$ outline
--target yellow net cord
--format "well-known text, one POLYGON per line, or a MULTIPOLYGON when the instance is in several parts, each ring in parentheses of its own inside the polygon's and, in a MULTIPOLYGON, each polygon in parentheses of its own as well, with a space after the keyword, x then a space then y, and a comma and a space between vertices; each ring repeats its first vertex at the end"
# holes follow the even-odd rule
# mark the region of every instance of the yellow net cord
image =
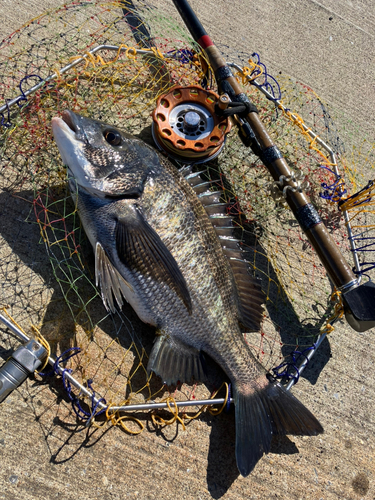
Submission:
POLYGON ((339 207, 341 211, 347 211, 355 209, 359 209, 360 211, 363 207, 370 206, 374 206, 375 202, 372 198, 372 193, 375 188, 374 184, 375 180, 368 182, 368 186, 361 190, 359 192, 343 201, 339 207))
MULTIPOLYGON (((225 388, 225 394, 224 401, 220 408, 215 408, 209 404, 203 406, 193 415, 187 415, 184 411, 180 412, 176 399, 171 395, 161 401, 161 403, 166 403, 167 407, 163 411, 170 412, 171 418, 164 418, 160 415, 155 410, 151 412, 151 419, 155 427, 159 426, 169 426, 180 422, 183 430, 186 430, 184 420, 190 421, 199 417, 206 409, 212 416, 220 415, 227 405, 229 396, 229 385, 225 381, 219 389, 212 394, 210 399, 214 399, 224 386, 225 388)), ((112 411, 113 404, 109 404, 105 413, 105 421, 100 423, 95 419, 95 415, 92 415, 90 424, 98 428, 102 427, 109 423, 115 426, 120 426, 126 433, 133 435, 138 435, 144 431, 145 426, 138 417, 130 415, 123 415, 124 410, 112 411), (134 423, 140 428, 135 430, 126 425, 125 421, 134 423)), ((126 405, 126 400, 119 406, 126 405)))
POLYGON ((344 308, 342 298, 342 294, 339 290, 335 289, 331 296, 330 301, 335 304, 334 306, 334 310, 332 314, 328 319, 324 327, 322 328, 321 333, 326 333, 328 334, 333 332, 335 328, 333 325, 334 322, 343 317, 344 313, 344 308))
POLYGON ((37 371, 38 372, 43 372, 49 362, 49 358, 51 354, 51 349, 50 345, 40 332, 38 328, 31 324, 31 328, 34 334, 34 339, 38 342, 46 349, 47 353, 46 358, 43 364, 37 371))

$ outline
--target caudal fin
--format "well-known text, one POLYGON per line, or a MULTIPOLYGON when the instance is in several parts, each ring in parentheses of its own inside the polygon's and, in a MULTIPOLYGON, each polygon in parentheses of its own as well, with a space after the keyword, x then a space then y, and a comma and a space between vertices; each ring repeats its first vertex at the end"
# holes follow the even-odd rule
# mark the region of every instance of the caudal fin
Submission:
POLYGON ((310 411, 295 397, 278 383, 268 383, 263 389, 256 388, 245 392, 237 389, 235 396, 236 436, 236 458, 238 468, 242 476, 246 477, 253 469, 263 454, 267 454, 270 450, 272 434, 285 434, 313 436, 323 432, 322 426, 310 411))

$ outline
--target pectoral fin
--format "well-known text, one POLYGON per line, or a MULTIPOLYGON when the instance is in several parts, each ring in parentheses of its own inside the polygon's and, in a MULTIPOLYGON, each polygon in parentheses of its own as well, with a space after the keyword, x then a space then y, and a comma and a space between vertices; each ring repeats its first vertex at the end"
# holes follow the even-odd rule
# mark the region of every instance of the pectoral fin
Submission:
POLYGON ((192 309, 191 298, 184 278, 179 268, 177 263, 171 253, 158 235, 143 217, 137 209, 133 209, 129 216, 119 219, 117 223, 116 232, 116 247, 120 259, 128 268, 138 271, 145 276, 151 275, 153 279, 166 283, 172 289, 173 289, 183 302, 190 313, 192 309))
POLYGON ((199 350, 186 344, 175 338, 161 333, 156 339, 149 360, 147 368, 148 373, 152 371, 157 375, 161 377, 164 383, 168 385, 179 382, 189 382, 193 379, 197 381, 203 381, 206 375, 205 362, 203 355, 199 350))
POLYGON ((100 286, 102 299, 106 309, 115 312, 115 300, 120 308, 123 306, 123 297, 126 297, 126 291, 133 291, 131 286, 121 275, 111 263, 102 245, 98 241, 95 250, 95 264, 96 286, 100 286))

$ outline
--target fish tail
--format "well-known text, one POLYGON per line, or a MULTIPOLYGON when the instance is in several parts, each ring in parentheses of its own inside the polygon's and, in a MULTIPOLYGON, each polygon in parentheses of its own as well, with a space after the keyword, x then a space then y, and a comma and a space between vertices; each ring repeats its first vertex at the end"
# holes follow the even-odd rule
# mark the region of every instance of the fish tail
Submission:
POLYGON ((236 458, 238 468, 242 476, 246 477, 253 469, 263 454, 267 454, 270 450, 272 434, 286 435, 285 434, 313 436, 323 432, 322 426, 310 411, 296 398, 282 386, 278 383, 269 382, 264 375, 261 380, 255 381, 251 387, 246 386, 236 387, 235 398, 236 438, 236 458))

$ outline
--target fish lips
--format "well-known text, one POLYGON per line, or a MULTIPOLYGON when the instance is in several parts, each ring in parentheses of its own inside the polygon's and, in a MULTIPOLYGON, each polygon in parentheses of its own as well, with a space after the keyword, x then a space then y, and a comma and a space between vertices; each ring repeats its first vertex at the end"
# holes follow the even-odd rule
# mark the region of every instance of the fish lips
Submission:
POLYGON ((83 129, 82 124, 81 126, 80 121, 82 121, 83 117, 74 113, 73 111, 67 109, 62 112, 61 117, 61 118, 65 124, 69 127, 71 131, 75 133, 77 138, 83 140, 85 135, 83 129))
POLYGON ((84 147, 86 142, 85 133, 80 123, 81 117, 69 110, 65 110, 61 117, 53 117, 51 123, 52 131, 62 159, 63 163, 68 166, 70 172, 78 184, 84 188, 88 189, 92 188, 92 184, 95 178, 92 174, 92 167, 90 163, 87 159, 84 153, 84 147))
POLYGON ((53 133, 60 150, 59 142, 62 142, 62 139, 67 138, 71 141, 74 139, 84 141, 84 133, 82 128, 79 122, 79 116, 73 112, 69 110, 64 110, 61 115, 61 117, 54 117, 51 122, 52 128, 53 133))

